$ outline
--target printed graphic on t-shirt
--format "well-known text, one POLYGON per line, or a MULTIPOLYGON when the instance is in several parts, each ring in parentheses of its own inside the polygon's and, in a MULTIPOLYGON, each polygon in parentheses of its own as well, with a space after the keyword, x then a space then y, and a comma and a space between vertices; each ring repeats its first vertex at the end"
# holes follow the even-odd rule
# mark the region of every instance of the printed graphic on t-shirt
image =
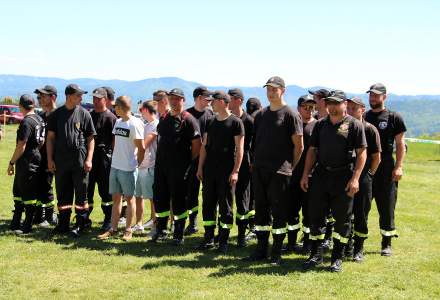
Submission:
POLYGON ((124 128, 115 128, 115 135, 124 137, 128 138, 130 135, 130 129, 124 128))

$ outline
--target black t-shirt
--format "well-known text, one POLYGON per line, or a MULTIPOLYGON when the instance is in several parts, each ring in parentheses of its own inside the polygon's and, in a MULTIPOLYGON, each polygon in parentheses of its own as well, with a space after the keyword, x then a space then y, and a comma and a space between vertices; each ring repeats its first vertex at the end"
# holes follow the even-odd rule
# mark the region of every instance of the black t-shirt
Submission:
POLYGON ((108 151, 112 148, 113 135, 112 132, 115 123, 117 119, 115 115, 107 109, 103 112, 97 112, 93 110, 90 113, 96 132, 95 141, 95 152, 99 148, 105 149, 103 150, 108 151))
POLYGON ((210 109, 206 108, 205 109, 202 113, 194 108, 196 107, 192 107, 186 110, 198 121, 201 134, 202 137, 203 135, 206 130, 206 126, 208 121, 214 117, 214 113, 210 109))
POLYGON ((234 165, 235 153, 235 136, 244 136, 245 132, 243 123, 238 117, 231 115, 226 119, 221 121, 214 117, 207 123, 206 132, 207 137, 206 146, 207 155, 205 165, 213 167, 230 169, 234 165))
POLYGON ((244 133, 245 137, 244 142, 244 151, 243 155, 242 166, 246 166, 250 165, 252 159, 251 156, 251 150, 254 132, 254 119, 248 114, 244 111, 241 117, 240 118, 243 123, 244 129, 244 133))
POLYGON ((43 120, 36 114, 33 115, 28 115, 24 117, 22 121, 21 121, 17 130, 16 141, 22 141, 26 143, 25 149, 23 154, 19 159, 41 159, 41 155, 39 151, 39 147, 41 146, 38 142, 38 138, 40 135, 40 131, 43 124, 43 120))
POLYGON ((55 159, 57 166, 57 168, 65 165, 82 167, 84 161, 86 156, 87 148, 87 138, 92 135, 96 135, 96 133, 90 113, 79 105, 72 110, 68 110, 65 105, 63 105, 50 114, 48 120, 48 131, 51 131, 55 133, 55 159))
POLYGON ((339 122, 335 124, 332 124, 329 116, 328 116, 317 121, 312 132, 312 135, 310 139, 310 146, 317 148, 318 158, 318 164, 324 167, 338 168, 347 166, 354 161, 355 154, 353 150, 365 147, 367 147, 367 145, 364 128, 360 121, 348 115, 339 122))
POLYGON ((172 116, 169 112, 160 119, 157 129, 158 135, 158 145, 156 155, 156 166, 163 165, 169 165, 187 167, 192 159, 191 149, 193 139, 200 139, 200 129, 197 120, 188 112, 185 111, 176 116, 172 116))
POLYGON ((406 127, 403 119, 401 115, 395 112, 392 112, 386 109, 382 111, 377 113, 370 110, 365 114, 365 121, 370 123, 377 128, 380 136, 382 151, 382 155, 392 155, 393 151, 394 143, 394 138, 399 134, 406 132, 406 127))
POLYGON ((302 135, 303 128, 301 119, 298 113, 295 112, 287 105, 276 111, 271 111, 269 106, 263 109, 256 115, 254 122, 254 166, 281 174, 290 176, 292 173, 293 153, 294 145, 292 141, 292 135, 302 135))
POLYGON ((382 151, 379 132, 378 131, 372 124, 363 120, 363 124, 365 132, 367 145, 367 157, 371 157, 372 154, 382 151))
POLYGON ((318 120, 314 120, 308 123, 303 123, 303 139, 304 149, 302 153, 301 157, 298 163, 293 172, 292 176, 293 176, 298 179, 302 178, 303 169, 304 171, 305 161, 306 155, 308 150, 313 129, 317 121, 318 120))

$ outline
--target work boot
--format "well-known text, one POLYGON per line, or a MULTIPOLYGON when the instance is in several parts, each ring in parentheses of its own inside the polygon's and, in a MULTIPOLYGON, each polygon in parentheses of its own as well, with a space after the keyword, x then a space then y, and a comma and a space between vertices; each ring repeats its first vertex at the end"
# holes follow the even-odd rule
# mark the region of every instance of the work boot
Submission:
POLYGON ((297 242, 297 237, 299 230, 289 230, 287 236, 288 234, 288 241, 287 246, 282 250, 288 253, 294 252, 299 253, 301 249, 297 242))
POLYGON ((330 271, 333 272, 341 272, 342 270, 342 260, 344 252, 345 245, 341 243, 339 239, 334 239, 333 243, 334 243, 331 256, 331 262, 330 271))
POLYGON ((309 254, 311 250, 311 241, 309 237, 309 233, 305 233, 304 232, 303 241, 301 252, 303 254, 309 254))
POLYGON ((206 226, 205 229, 204 238, 202 242, 199 246, 196 247, 196 250, 205 250, 213 248, 215 246, 214 241, 214 236, 215 226, 206 226))
POLYGON ((311 243, 311 252, 309 258, 304 262, 303 267, 306 270, 310 270, 323 263, 323 250, 322 246, 323 242, 322 240, 312 240, 311 243))
POLYGON ((219 230, 219 236, 218 243, 219 241, 218 251, 223 254, 226 254, 228 249, 228 242, 230 231, 229 229, 221 228, 219 230))
POLYGON ((36 206, 33 220, 33 224, 35 225, 43 223, 44 219, 44 210, 42 206, 40 205, 38 206, 36 206))
POLYGON ((239 248, 243 248, 247 246, 246 236, 246 232, 247 224, 243 223, 239 223, 241 224, 238 224, 238 230, 237 243, 237 247, 239 248))
POLYGON ((88 217, 88 213, 86 212, 82 212, 84 213, 77 213, 75 219, 75 224, 72 230, 71 231, 71 235, 75 238, 79 238, 81 233, 86 229, 87 229, 89 225, 91 222, 89 218, 88 217))
POLYGON ((9 229, 13 231, 18 230, 20 229, 20 225, 22 214, 24 210, 24 207, 22 203, 17 201, 16 201, 14 205, 15 207, 14 206, 12 221, 11 221, 9 229))
POLYGON ((174 222, 174 224, 173 240, 173 244, 177 246, 182 245, 183 245, 184 241, 184 230, 185 220, 187 219, 181 219, 174 222))
POLYGON ((187 227, 184 232, 185 237, 186 236, 189 236, 198 232, 197 221, 197 212, 194 212, 189 215, 189 223, 187 227))
POLYGON ((17 230, 16 233, 19 234, 26 234, 31 232, 32 230, 33 219, 34 217, 36 207, 34 203, 33 205, 25 205, 24 210, 25 208, 25 218, 21 228, 21 230, 17 230))
POLYGON ((57 223, 57 217, 55 213, 54 212, 54 207, 52 206, 50 207, 48 207, 44 208, 44 217, 47 222, 51 225, 56 225, 57 223))
POLYGON ((104 218, 103 223, 100 229, 101 231, 105 232, 110 230, 111 228, 111 221, 112 209, 112 205, 105 206, 103 205, 101 206, 104 216, 104 218))
POLYGON ((252 240, 257 239, 255 223, 255 218, 253 217, 248 219, 248 224, 249 230, 246 236, 246 240, 248 241, 252 240))
POLYGON ((391 244, 391 237, 384 236, 382 237, 381 248, 381 256, 387 256, 387 257, 392 255, 391 244))
POLYGON ((53 231, 54 234, 65 234, 69 232, 70 230, 70 221, 71 211, 69 210, 64 210, 59 212, 58 224, 56 226, 53 231))
POLYGON ((364 259, 363 248, 363 246, 365 238, 361 238, 357 236, 355 236, 354 239, 354 250, 353 261, 361 263, 364 259))
POLYGON ((333 224, 334 226, 333 222, 329 222, 326 226, 326 230, 323 243, 322 245, 324 253, 325 252, 327 252, 331 250, 333 245, 332 246, 332 242, 333 224))
POLYGON ((348 241, 346 245, 345 243, 344 252, 344 258, 349 259, 353 257, 354 248, 353 243, 353 239, 350 235, 350 237, 348 241))
POLYGON ((248 257, 244 258, 244 261, 252 262, 266 260, 268 257, 268 252, 269 236, 270 232, 268 231, 257 231, 256 236, 257 234, 257 245, 255 251, 248 257))
POLYGON ((152 236, 151 241, 154 242, 160 242, 165 241, 168 237, 168 232, 166 231, 168 220, 168 218, 167 217, 163 218, 157 218, 157 225, 155 234, 152 236))
POLYGON ((277 235, 273 235, 273 243, 271 253, 270 263, 275 266, 280 266, 282 261, 281 254, 282 247, 284 238, 285 238, 285 234, 275 234, 277 235))

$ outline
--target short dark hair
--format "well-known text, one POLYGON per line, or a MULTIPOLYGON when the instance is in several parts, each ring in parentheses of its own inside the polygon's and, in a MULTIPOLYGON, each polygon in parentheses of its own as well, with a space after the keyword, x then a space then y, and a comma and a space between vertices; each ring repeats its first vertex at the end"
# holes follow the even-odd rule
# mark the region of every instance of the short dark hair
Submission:
POLYGON ((153 97, 155 98, 159 97, 161 99, 158 99, 159 101, 163 99, 168 96, 168 91, 160 89, 153 92, 153 97))
POLYGON ((142 107, 143 109, 147 109, 151 114, 156 114, 157 112, 157 101, 153 100, 147 100, 142 103, 142 107))

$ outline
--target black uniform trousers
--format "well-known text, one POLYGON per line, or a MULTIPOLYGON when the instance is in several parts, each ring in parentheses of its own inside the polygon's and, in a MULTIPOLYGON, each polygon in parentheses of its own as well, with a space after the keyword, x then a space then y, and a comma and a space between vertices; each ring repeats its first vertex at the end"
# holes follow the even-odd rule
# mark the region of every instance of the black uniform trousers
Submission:
POLYGON ((73 204, 73 200, 75 196, 75 211, 78 215, 88 211, 87 194, 88 176, 90 174, 84 171, 83 167, 79 166, 63 167, 59 164, 56 165, 55 181, 57 196, 57 204, 59 213, 65 212, 70 214, 73 204))
POLYGON ((290 182, 291 176, 280 174, 254 166, 252 175, 255 199, 255 220, 257 233, 260 232, 269 232, 272 224, 272 234, 285 236, 286 232, 287 212, 287 203, 290 198, 290 182))
POLYGON ((382 236, 393 237, 397 237, 397 233, 395 229, 394 215, 397 199, 397 195, 398 183, 392 180, 392 173, 395 164, 394 159, 391 154, 387 155, 383 153, 381 158, 381 162, 374 176, 373 183, 373 196, 375 199, 379 214, 379 223, 382 236))
POLYGON ((90 212, 94 206, 94 200, 95 184, 97 184, 99 194, 101 198, 101 206, 104 211, 105 207, 112 205, 112 197, 109 191, 109 180, 111 165, 111 152, 102 147, 97 146, 95 149, 92 164, 92 168, 89 175, 89 179, 87 191, 87 198, 90 212))
POLYGON ((222 167, 205 165, 204 169, 203 188, 203 201, 202 205, 203 223, 205 228, 217 226, 217 206, 219 209, 219 226, 224 229, 229 230, 233 227, 233 193, 232 188, 229 182, 229 177, 233 168, 227 167, 222 167))
POLYGON ((189 215, 193 214, 197 215, 198 211, 199 200, 200 182, 196 175, 197 173, 198 163, 198 159, 195 159, 191 164, 191 169, 190 167, 187 177, 188 175, 188 194, 186 200, 186 208, 188 211, 189 215))
POLYGON ((35 206, 37 202, 37 197, 38 195, 36 187, 38 186, 38 169, 40 161, 40 158, 36 157, 22 157, 16 162, 15 175, 13 185, 13 190, 14 202, 15 206, 24 206, 31 205, 35 206))
POLYGON ((335 220, 333 238, 338 240, 344 244, 348 242, 351 229, 351 220, 353 205, 353 198, 348 196, 345 188, 353 173, 349 168, 338 171, 328 171, 318 166, 313 173, 311 181, 309 185, 310 193, 309 202, 310 236, 310 240, 323 240, 325 235, 326 227, 326 218, 329 208, 335 220))
POLYGON ((37 171, 38 173, 37 177, 38 183, 36 187, 37 191, 37 206, 41 206, 43 208, 51 208, 55 205, 53 188, 52 186, 54 174, 48 171, 48 167, 47 160, 46 156, 43 156, 41 163, 37 171))
MULTIPOLYGON (((236 216, 236 224, 242 226, 247 226, 248 222, 249 214, 249 207, 251 187, 250 184, 251 174, 250 169, 250 165, 248 160, 243 160, 239 171, 238 180, 235 187, 236 216)), ((248 157, 245 154, 244 157, 248 157)))
POLYGON ((354 227, 353 230, 353 234, 361 238, 368 238, 368 216, 371 208, 372 194, 372 188, 373 178, 368 172, 368 168, 365 168, 359 180, 359 191, 354 195, 353 212, 354 218, 353 223, 354 227))
MULTIPOLYGON (((287 227, 288 231, 293 231, 301 229, 300 222, 300 211, 302 211, 302 217, 303 233, 310 233, 310 226, 308 208, 308 200, 309 194, 301 189, 300 184, 300 179, 297 175, 294 179, 292 176, 291 185, 291 191, 292 195, 288 202, 287 212, 288 210, 287 219, 288 226, 287 227)), ((309 181, 312 179, 309 177, 309 181)))

